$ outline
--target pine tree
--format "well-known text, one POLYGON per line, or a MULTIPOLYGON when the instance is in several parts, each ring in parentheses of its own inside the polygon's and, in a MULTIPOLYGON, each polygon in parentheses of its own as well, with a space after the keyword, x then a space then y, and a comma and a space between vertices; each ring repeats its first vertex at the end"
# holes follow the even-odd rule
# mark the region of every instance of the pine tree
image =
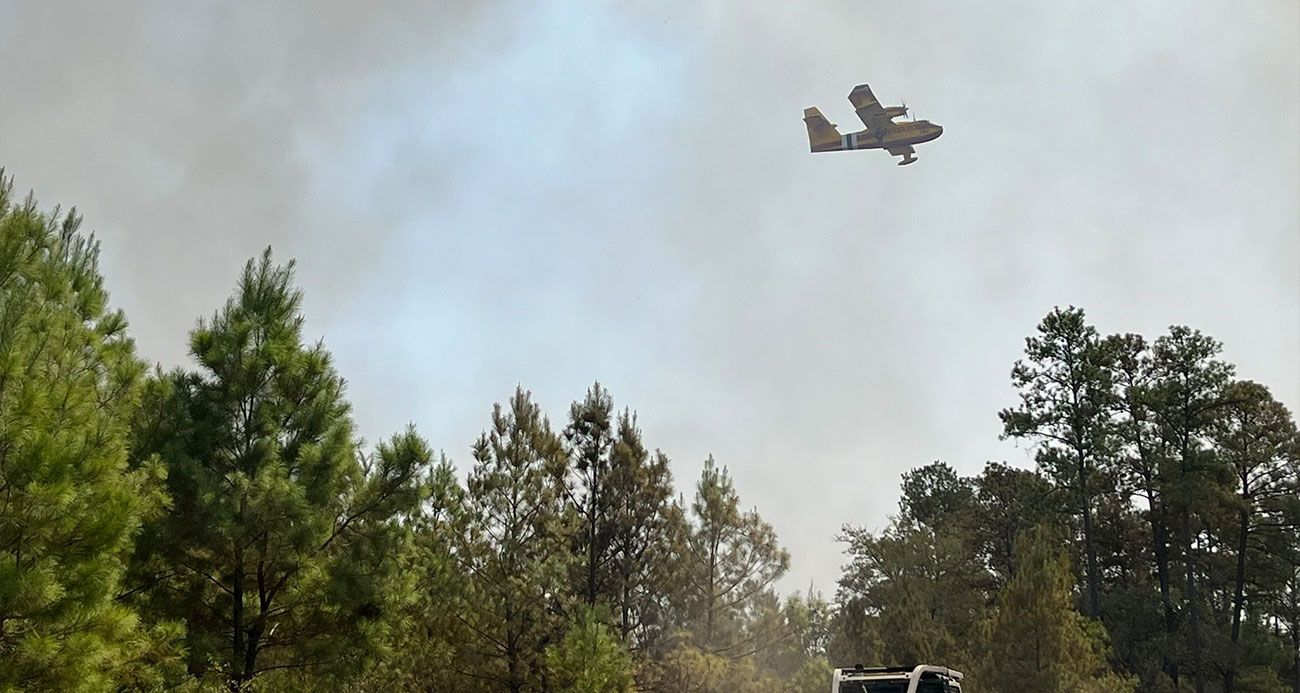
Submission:
POLYGON ((686 578, 692 600, 695 641, 709 653, 734 655, 745 651, 744 647, 753 642, 753 637, 741 638, 740 620, 744 610, 789 568, 789 554, 780 545, 770 524, 762 520, 756 510, 742 512, 731 478, 725 467, 719 469, 711 456, 705 461, 692 506, 693 521, 688 540, 686 578))
POLYGON ((167 465, 172 511, 146 528, 134 572, 136 598, 160 614, 185 620, 192 672, 201 673, 215 667, 234 689, 269 671, 356 670, 370 647, 381 640, 387 613, 394 608, 397 564, 386 559, 404 549, 410 521, 427 495, 428 448, 412 430, 397 436, 368 459, 359 455, 342 382, 321 342, 310 346, 302 342, 301 292, 293 286, 293 264, 274 266, 269 250, 245 266, 237 292, 211 320, 202 321, 191 335, 191 352, 201 369, 167 375, 153 389, 155 398, 138 424, 138 456, 157 454, 167 465))
POLYGON ((1018 569, 1011 581, 999 594, 997 612, 988 627, 986 670, 980 680, 983 687, 996 691, 1033 691, 1037 693, 1116 693, 1133 690, 1135 684, 1118 676, 1108 666, 1105 632, 1097 622, 1083 618, 1072 607, 1072 577, 1066 553, 1057 549, 1043 531, 1026 533, 1017 543, 1018 569))
POLYGON ((786 598, 783 604, 762 604, 770 610, 769 614, 751 615, 751 621, 757 621, 750 628, 774 635, 759 657, 759 669, 771 672, 784 679, 794 678, 810 662, 825 662, 831 633, 831 606, 821 595, 810 591, 806 596, 797 594, 786 598), (764 616, 779 620, 776 627, 765 626, 762 622, 764 616))
POLYGON ((1221 507, 1220 499, 1230 493, 1233 472, 1213 451, 1207 438, 1227 401, 1223 393, 1233 374, 1233 367, 1217 358, 1222 348, 1219 342, 1187 327, 1175 326, 1153 343, 1151 358, 1152 380, 1148 393, 1153 420, 1167 456, 1161 470, 1162 496, 1167 507, 1183 568, 1184 611, 1192 663, 1192 674, 1196 692, 1204 693, 1207 670, 1204 660, 1205 641, 1201 623, 1208 607, 1201 593, 1199 577, 1203 570, 1199 538, 1212 522, 1206 511, 1221 507))
MULTIPOLYGON (((1300 560, 1296 560, 1290 565, 1284 588, 1279 596, 1276 612, 1286 629, 1286 640, 1289 645, 1292 656, 1290 676, 1292 684, 1292 693, 1300 693, 1300 560)), ((1292 545, 1300 545, 1300 540, 1292 545)))
POLYGON ((1285 406, 1273 399, 1267 388, 1254 382, 1245 381, 1230 384, 1223 393, 1227 403, 1214 425, 1213 437, 1219 452, 1232 466, 1236 480, 1236 494, 1232 500, 1237 520, 1231 550, 1236 559, 1232 583, 1230 651, 1224 674, 1224 692, 1233 693, 1240 659, 1239 643, 1248 581, 1258 587, 1263 587, 1258 570, 1254 570, 1260 549, 1274 543, 1260 538, 1258 534, 1284 532, 1289 529, 1285 511, 1285 501, 1300 496, 1300 480, 1297 476, 1295 455, 1300 446, 1295 423, 1285 406))
POLYGON ((456 674, 458 645, 466 636, 459 617, 461 605, 467 590, 467 579, 453 556, 454 545, 464 524, 464 489, 458 484, 450 461, 444 456, 434 465, 430 455, 429 462, 433 467, 429 497, 412 525, 413 539, 405 552, 387 557, 399 565, 413 595, 391 622, 382 647, 368 657, 363 675, 348 682, 348 690, 357 693, 397 691, 467 691, 466 682, 456 674))
POLYGON ((565 487, 566 495, 581 524, 576 546, 581 590, 588 606, 595 606, 599 597, 605 596, 610 588, 608 564, 611 560, 611 499, 609 490, 610 450, 614 442, 611 417, 613 405, 608 392, 597 382, 588 391, 584 400, 571 404, 569 424, 563 433, 572 471, 576 478, 576 488, 565 487))
POLYGON ((673 501, 672 477, 667 456, 658 450, 652 454, 645 448, 635 415, 625 409, 618 417, 616 437, 612 450, 608 486, 610 508, 614 614, 623 640, 635 649, 653 648, 665 635, 669 627, 666 603, 677 582, 680 566, 673 552, 684 543, 685 522, 681 507, 673 501))
POLYGON ((1103 346, 1110 354, 1113 363, 1112 374, 1118 403, 1116 427, 1119 443, 1116 460, 1123 487, 1129 495, 1139 497, 1146 506, 1144 513, 1149 525, 1149 541, 1159 589, 1162 615, 1163 638, 1155 645, 1161 656, 1160 668, 1176 687, 1180 678, 1180 661, 1175 644, 1179 626, 1177 605, 1175 601, 1171 563, 1171 520, 1166 492, 1170 454, 1166 441, 1160 434, 1153 391, 1156 379, 1149 346, 1145 338, 1137 334, 1107 336, 1103 346))
POLYGON ((0 168, 0 549, 0 690, 105 690, 112 687, 113 671, 128 668, 136 638, 134 613, 116 600, 133 532, 144 514, 158 505, 152 481, 159 473, 153 464, 131 473, 127 468, 127 432, 143 370, 121 312, 110 310, 98 265, 98 243, 78 231, 82 219, 74 211, 40 213, 31 197, 19 205, 12 200, 12 182, 0 168))
POLYGON ((618 637, 604 623, 605 619, 595 609, 584 607, 578 610, 562 640, 547 650, 547 666, 558 693, 629 693, 634 690, 632 657, 618 637))
POLYGON ((950 530, 960 532, 974 520, 972 513, 976 504, 975 490, 970 480, 960 477, 950 465, 939 460, 903 473, 899 506, 899 524, 926 527, 939 532, 950 530))
POLYGON ((1011 377, 1020 394, 1020 408, 1003 410, 999 415, 1004 425, 1004 436, 1030 439, 1041 443, 1037 455, 1038 462, 1061 486, 1072 490, 1074 505, 1082 523, 1089 615, 1095 619, 1100 617, 1100 577, 1094 527, 1094 509, 1098 495, 1113 492, 1113 484, 1105 467, 1112 452, 1113 434, 1110 415, 1115 407, 1108 351, 1102 348, 1096 330, 1085 322, 1083 310, 1071 307, 1065 310, 1057 308, 1047 315, 1038 327, 1039 336, 1026 338, 1026 361, 1016 361, 1011 377))
POLYGON ((841 622, 857 630, 856 650, 836 653, 856 663, 864 659, 900 663, 942 662, 960 670, 974 656, 971 646, 990 595, 984 589, 992 583, 968 538, 952 532, 937 532, 928 527, 894 523, 878 536, 863 528, 845 527, 837 539, 848 544, 846 552, 850 559, 840 580, 837 596, 841 622))
POLYGON ((1014 468, 1004 464, 990 462, 974 481, 977 499, 972 529, 979 542, 980 555, 999 588, 1005 585, 1016 572, 1016 542, 1020 535, 1041 524, 1056 526, 1062 523, 1059 494, 1050 481, 1035 471, 1014 468))
POLYGON ((475 678, 490 682, 498 690, 520 691, 541 689, 548 677, 543 654, 564 630, 563 614, 570 604, 566 567, 569 545, 575 530, 564 514, 563 483, 568 470, 565 449, 529 393, 518 387, 507 408, 494 404, 491 427, 473 447, 474 467, 469 473, 467 487, 467 525, 455 552, 470 580, 470 588, 460 604, 466 635, 460 664, 475 678))

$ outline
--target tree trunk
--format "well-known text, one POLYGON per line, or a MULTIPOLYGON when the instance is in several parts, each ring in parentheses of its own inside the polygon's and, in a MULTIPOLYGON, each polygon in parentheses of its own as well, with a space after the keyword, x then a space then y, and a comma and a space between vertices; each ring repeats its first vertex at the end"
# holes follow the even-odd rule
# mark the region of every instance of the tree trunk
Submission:
POLYGON ((630 618, 629 607, 630 598, 628 584, 628 579, 625 575, 622 581, 621 593, 620 616, 620 631, 621 637, 625 646, 629 646, 630 618))
POLYGON ((244 635, 243 597, 244 591, 244 575, 241 549, 237 546, 234 553, 235 563, 232 590, 232 604, 233 608, 232 619, 233 630, 232 639, 232 653, 231 662, 232 668, 229 684, 232 691, 238 691, 247 680, 249 673, 243 667, 243 655, 245 650, 244 635))
POLYGON ((1086 558, 1088 567, 1089 615, 1093 620, 1100 620, 1100 608, 1097 559, 1093 536, 1091 505, 1091 500, 1087 484, 1088 479, 1085 458, 1081 450, 1078 454, 1079 472, 1083 510, 1083 522, 1086 558))
MULTIPOLYGON (((1156 503, 1152 501, 1151 520, 1153 541, 1165 623, 1165 633, 1171 640, 1177 631, 1177 621, 1172 602, 1169 568, 1169 553, 1168 540, 1163 511, 1158 509, 1156 503)), ((1179 682, 1179 667, 1177 659, 1170 659, 1166 653, 1164 658, 1164 670, 1170 677, 1176 690, 1179 682)))
POLYGON ((1195 577, 1196 565, 1194 548, 1191 530, 1190 510, 1184 508, 1182 512, 1182 527, 1187 554, 1186 565, 1186 575, 1188 610, 1189 621, 1191 628, 1193 663, 1193 674, 1196 693, 1205 693, 1205 688, 1202 664, 1202 646, 1200 634, 1199 613, 1199 599, 1195 577))
POLYGON ((257 624, 253 629, 248 638, 245 646, 244 659, 244 676, 245 680, 251 679, 254 674, 262 628, 261 624, 257 624))
MULTIPOLYGON (((1293 693, 1300 693, 1300 637, 1294 637, 1293 642, 1295 654, 1293 656, 1293 693)), ((1300 622, 1293 625, 1293 632, 1300 633, 1300 622)))
POLYGON ((1297 571, 1292 583, 1290 611, 1292 618, 1290 624, 1290 634, 1293 645, 1293 693, 1300 693, 1300 571, 1297 571))
POLYGON ((711 539, 710 548, 708 584, 707 611, 706 616, 707 621, 706 632, 706 651, 713 652, 713 634, 715 618, 716 581, 717 549, 718 539, 715 537, 711 539))
POLYGON ((1224 676, 1224 693, 1233 693, 1235 685, 1235 676, 1237 665, 1241 618, 1244 599, 1244 582, 1250 517, 1247 510, 1243 509, 1239 511, 1239 529, 1237 549, 1237 561, 1234 585, 1234 593, 1231 632, 1231 648, 1230 657, 1224 676))
POLYGON ((514 621, 515 614, 511 608, 507 605, 505 614, 506 618, 506 653, 508 672, 508 685, 511 693, 520 693, 523 689, 523 683, 520 672, 520 668, 518 644, 518 638, 514 621))
POLYGON ((596 574, 597 570, 596 521, 596 510, 595 491, 593 487, 592 494, 592 501, 589 518, 589 537, 587 587, 587 603, 590 607, 596 604, 596 574))

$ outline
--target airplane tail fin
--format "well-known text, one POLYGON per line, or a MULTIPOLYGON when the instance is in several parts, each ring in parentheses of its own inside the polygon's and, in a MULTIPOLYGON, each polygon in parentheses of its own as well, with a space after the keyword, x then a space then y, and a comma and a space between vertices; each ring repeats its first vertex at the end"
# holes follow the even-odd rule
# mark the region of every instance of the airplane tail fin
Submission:
POLYGON ((829 122, 821 112, 815 106, 804 110, 804 119, 807 128, 810 144, 810 151, 814 152, 831 150, 840 148, 841 136, 835 124, 829 122))

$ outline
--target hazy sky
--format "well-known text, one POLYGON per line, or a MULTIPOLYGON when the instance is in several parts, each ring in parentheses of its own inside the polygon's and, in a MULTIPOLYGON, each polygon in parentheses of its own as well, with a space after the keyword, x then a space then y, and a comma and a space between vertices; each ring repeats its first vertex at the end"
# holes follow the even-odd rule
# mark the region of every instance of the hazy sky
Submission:
POLYGON ((688 496, 707 453, 732 470, 741 498, 773 523, 794 560, 783 588, 833 590, 842 556, 833 536, 844 522, 880 528, 895 509, 900 472, 939 458, 972 475, 989 459, 1030 465, 1028 450, 1000 440, 996 411, 1015 402, 1008 373, 1034 326, 1055 305, 1082 305, 1100 331, 1158 335, 1175 322, 1218 337, 1241 376, 1263 382, 1294 411, 1300 407, 1300 6, 1295 0, 878 2, 839 0, 792 2, 80 2, 0 0, 0 164, 45 205, 76 205, 103 242, 103 267, 114 303, 126 310, 143 356, 169 366, 187 362, 186 332, 230 295, 242 263, 269 244, 279 259, 297 258, 311 338, 323 337, 347 380, 361 433, 373 442, 412 422, 463 468, 492 407, 522 382, 561 427, 569 404, 598 378, 619 405, 638 409, 648 444, 671 455, 678 485, 688 496), (845 96, 858 82, 946 128, 906 169, 881 151, 810 155, 801 110, 815 104, 845 131, 859 127, 845 96))

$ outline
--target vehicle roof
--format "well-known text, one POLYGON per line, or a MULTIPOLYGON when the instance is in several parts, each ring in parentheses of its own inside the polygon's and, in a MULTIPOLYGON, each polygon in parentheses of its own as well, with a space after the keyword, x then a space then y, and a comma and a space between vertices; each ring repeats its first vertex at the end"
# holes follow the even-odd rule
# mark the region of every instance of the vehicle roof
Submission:
POLYGON ((943 667, 928 665, 916 666, 890 666, 839 668, 835 669, 835 678, 840 681, 860 681, 902 679, 906 679, 914 672, 921 668, 920 679, 944 679, 956 681, 961 681, 964 677, 961 672, 943 667))

